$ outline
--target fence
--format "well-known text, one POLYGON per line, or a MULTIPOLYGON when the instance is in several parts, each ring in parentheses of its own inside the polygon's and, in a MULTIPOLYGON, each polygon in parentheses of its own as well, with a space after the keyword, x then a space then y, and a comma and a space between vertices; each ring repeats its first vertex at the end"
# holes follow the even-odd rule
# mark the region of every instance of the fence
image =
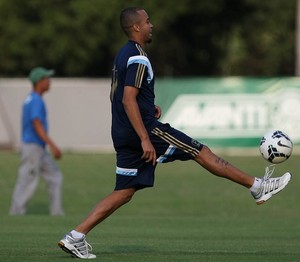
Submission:
MULTIPOLYGON (((211 146, 228 150, 234 148, 253 148, 257 149, 260 137, 267 131, 271 129, 280 129, 290 135, 295 145, 299 145, 300 141, 300 78, 201 78, 179 79, 157 79, 156 84, 156 101, 163 109, 162 121, 167 122, 185 132, 194 138, 211 146)), ((52 78, 51 91, 43 96, 47 104, 50 127, 50 135, 63 150, 78 151, 94 151, 113 150, 110 134, 111 117, 109 96, 110 88, 110 79, 96 79, 52 78)), ((31 85, 27 79, 0 79, 0 146, 8 148, 18 148, 20 144, 20 119, 22 102, 31 89, 31 85)))

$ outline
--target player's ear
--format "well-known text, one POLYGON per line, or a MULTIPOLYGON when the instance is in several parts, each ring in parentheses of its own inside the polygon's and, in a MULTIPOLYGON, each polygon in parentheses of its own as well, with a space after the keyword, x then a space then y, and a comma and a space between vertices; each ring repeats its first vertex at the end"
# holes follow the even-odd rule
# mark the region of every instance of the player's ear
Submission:
POLYGON ((134 31, 139 32, 140 30, 140 28, 138 24, 133 24, 133 27, 134 31))

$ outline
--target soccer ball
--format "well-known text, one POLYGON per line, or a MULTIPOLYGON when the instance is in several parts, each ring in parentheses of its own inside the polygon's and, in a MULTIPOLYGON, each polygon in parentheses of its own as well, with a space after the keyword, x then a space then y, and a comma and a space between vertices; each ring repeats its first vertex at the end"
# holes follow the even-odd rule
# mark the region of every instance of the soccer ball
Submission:
POLYGON ((265 160, 275 164, 283 162, 289 158, 292 152, 293 146, 293 144, 289 137, 286 134, 279 130, 275 130, 267 133, 261 138, 259 149, 261 154, 265 160))

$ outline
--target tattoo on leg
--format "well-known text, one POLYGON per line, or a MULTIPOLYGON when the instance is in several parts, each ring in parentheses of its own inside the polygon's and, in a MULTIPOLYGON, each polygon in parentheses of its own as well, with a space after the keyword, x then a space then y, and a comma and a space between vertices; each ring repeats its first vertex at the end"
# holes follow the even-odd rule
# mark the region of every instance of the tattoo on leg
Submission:
POLYGON ((216 163, 221 165, 226 168, 229 164, 227 161, 219 157, 216 159, 216 163))

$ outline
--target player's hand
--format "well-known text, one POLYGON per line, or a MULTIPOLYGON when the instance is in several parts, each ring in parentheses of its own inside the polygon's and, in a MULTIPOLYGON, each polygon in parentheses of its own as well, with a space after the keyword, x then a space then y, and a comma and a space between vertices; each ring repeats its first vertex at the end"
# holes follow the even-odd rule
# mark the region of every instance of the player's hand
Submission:
POLYGON ((55 159, 61 159, 62 155, 61 151, 60 150, 57 146, 53 145, 51 146, 50 147, 52 154, 55 159))
POLYGON ((151 164, 156 165, 156 152, 150 140, 151 139, 148 139, 141 142, 141 143, 143 150, 143 154, 141 158, 144 159, 148 163, 153 163, 151 164))
POLYGON ((161 108, 159 106, 155 106, 155 118, 158 119, 161 117, 161 108))

